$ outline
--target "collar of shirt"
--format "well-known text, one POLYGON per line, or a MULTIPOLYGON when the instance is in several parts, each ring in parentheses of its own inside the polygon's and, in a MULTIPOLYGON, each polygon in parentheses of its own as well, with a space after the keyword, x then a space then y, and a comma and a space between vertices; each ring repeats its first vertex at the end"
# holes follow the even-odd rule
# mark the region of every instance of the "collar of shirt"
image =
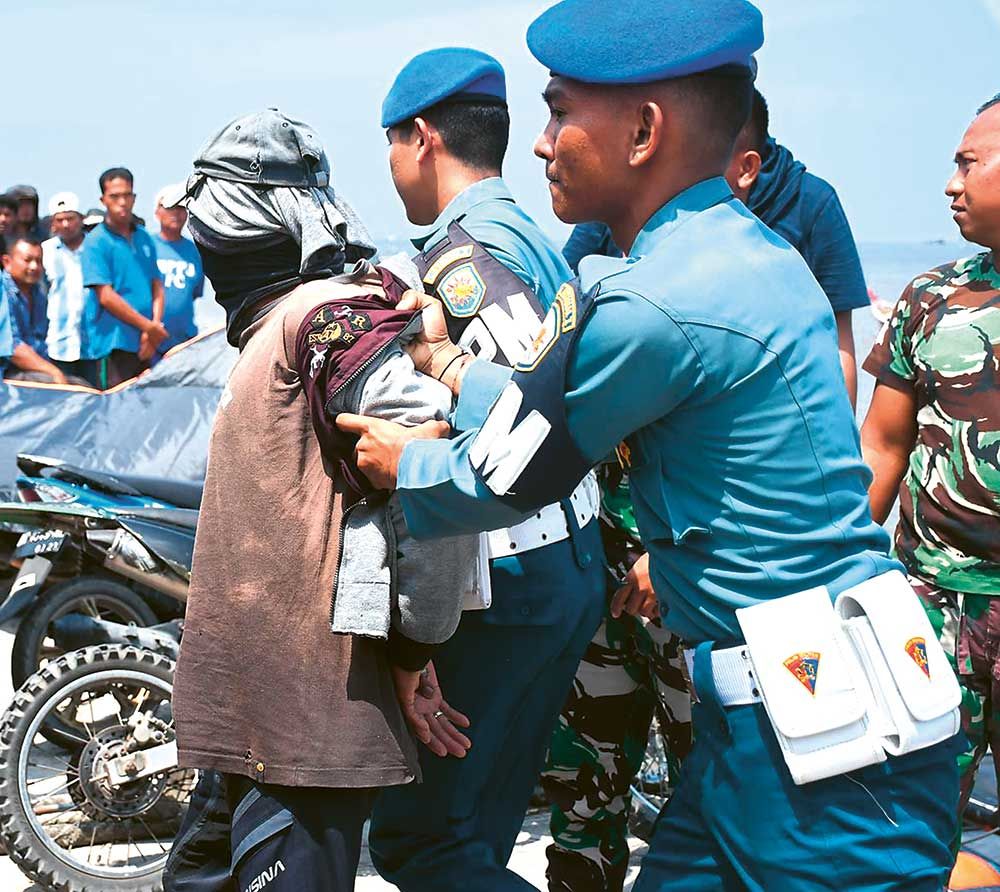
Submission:
POLYGON ((411 242, 417 250, 423 251, 432 247, 443 238, 450 223, 467 214, 474 207, 490 200, 501 200, 514 201, 513 196, 501 177, 490 177, 470 185, 452 199, 432 224, 415 228, 411 237, 411 242))
POLYGON ((61 238, 55 237, 53 246, 56 251, 66 252, 70 254, 77 255, 81 253, 83 248, 84 241, 82 239, 76 248, 70 248, 61 238))
POLYGON ((637 236, 626 259, 631 262, 639 259, 650 252, 661 242, 691 218, 704 211, 733 197, 733 193, 725 179, 720 176, 696 183, 673 198, 651 217, 637 236))

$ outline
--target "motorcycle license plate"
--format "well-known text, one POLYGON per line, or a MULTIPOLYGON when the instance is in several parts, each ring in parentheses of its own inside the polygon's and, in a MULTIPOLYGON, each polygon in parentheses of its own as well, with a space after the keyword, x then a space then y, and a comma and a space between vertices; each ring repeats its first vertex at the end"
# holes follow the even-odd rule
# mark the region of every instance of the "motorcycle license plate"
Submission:
POLYGON ((28 558, 36 556, 55 556, 62 550, 68 538, 68 533, 56 530, 34 530, 24 533, 19 539, 13 555, 14 558, 28 558))

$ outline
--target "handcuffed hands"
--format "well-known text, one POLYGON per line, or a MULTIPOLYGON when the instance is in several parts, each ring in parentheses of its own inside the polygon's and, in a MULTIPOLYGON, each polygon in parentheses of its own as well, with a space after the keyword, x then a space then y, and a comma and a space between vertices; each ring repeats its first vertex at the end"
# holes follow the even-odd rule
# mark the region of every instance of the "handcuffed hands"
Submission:
POLYGON ((409 671, 396 666, 391 666, 396 695, 405 719, 415 736, 436 755, 440 757, 453 756, 462 759, 471 747, 471 741, 457 728, 468 728, 470 724, 468 718, 450 706, 444 699, 440 689, 433 663, 428 663, 423 671, 409 671))

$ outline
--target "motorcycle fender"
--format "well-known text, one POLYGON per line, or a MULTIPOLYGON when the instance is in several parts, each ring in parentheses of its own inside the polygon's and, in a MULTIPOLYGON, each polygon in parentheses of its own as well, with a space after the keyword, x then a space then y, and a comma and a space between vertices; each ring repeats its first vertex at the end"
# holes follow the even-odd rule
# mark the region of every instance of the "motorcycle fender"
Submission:
POLYGON ((19 616, 34 600, 44 585, 53 566, 53 562, 45 557, 36 556, 25 559, 16 578, 12 584, 5 601, 0 608, 0 623, 19 616))

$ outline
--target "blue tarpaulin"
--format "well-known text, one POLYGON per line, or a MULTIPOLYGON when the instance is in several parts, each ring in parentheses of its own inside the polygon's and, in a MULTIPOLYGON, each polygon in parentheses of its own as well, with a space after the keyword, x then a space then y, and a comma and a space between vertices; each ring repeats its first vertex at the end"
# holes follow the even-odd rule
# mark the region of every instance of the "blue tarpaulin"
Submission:
POLYGON ((0 497, 10 496, 17 473, 16 454, 24 452, 63 460, 72 464, 103 471, 186 480, 203 480, 210 430, 220 396, 238 352, 227 343, 224 332, 215 331, 173 349, 153 370, 108 392, 7 381, 0 382, 0 497))

